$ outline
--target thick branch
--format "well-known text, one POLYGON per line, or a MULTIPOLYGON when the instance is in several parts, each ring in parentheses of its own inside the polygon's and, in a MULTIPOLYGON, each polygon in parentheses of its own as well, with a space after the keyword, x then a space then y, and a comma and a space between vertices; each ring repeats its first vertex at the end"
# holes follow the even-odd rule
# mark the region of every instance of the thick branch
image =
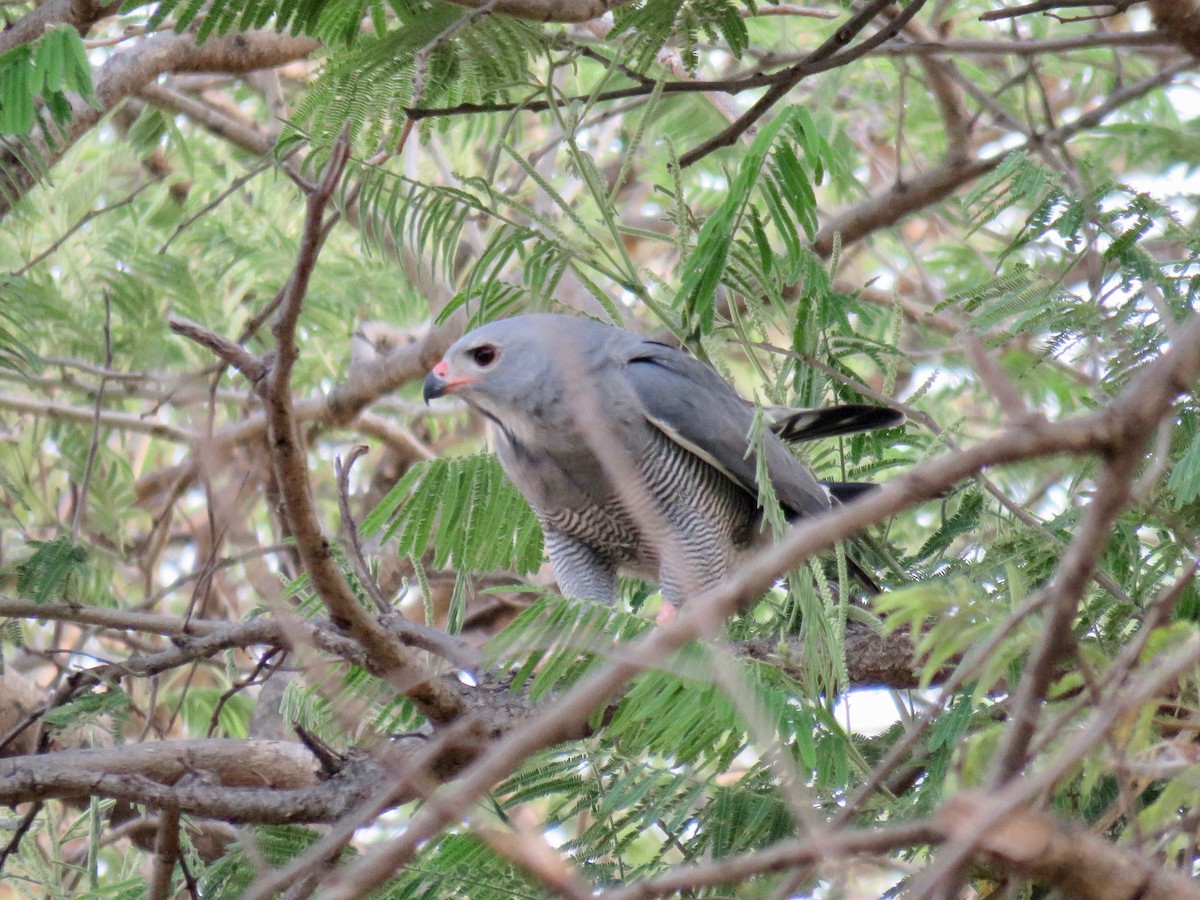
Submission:
MULTIPOLYGON (((1005 869, 1054 888, 1067 897, 1087 900, 1199 900, 1200 885, 1178 872, 1163 868, 1132 848, 1120 845, 1045 814, 1021 809, 988 828, 980 842, 977 850, 1005 869)), ((992 803, 985 794, 965 793, 951 798, 935 818, 945 835, 966 831, 992 803)))
MULTIPOLYGON (((200 46, 191 34, 158 33, 144 39, 129 49, 110 58, 95 74, 95 93, 100 107, 93 107, 78 99, 72 103, 72 118, 52 147, 40 138, 31 141, 46 168, 52 167, 76 141, 96 125, 105 114, 126 98, 137 93, 164 72, 212 72, 242 73, 275 66, 308 56, 321 45, 312 38, 281 35, 272 31, 250 31, 210 39, 200 46)), ((4 216, 19 197, 23 196, 34 184, 34 174, 16 158, 0 157, 0 217, 4 216)))
MULTIPOLYGON (((916 663, 914 647, 908 635, 901 633, 881 635, 868 625, 856 622, 847 622, 843 643, 850 687, 887 687, 898 690, 917 687, 920 680, 920 666, 916 663)), ((780 641, 771 639, 757 638, 738 645, 751 659, 769 660, 791 674, 799 675, 789 656, 780 657, 780 641)), ((804 659, 803 649, 796 647, 794 659, 804 659)))
POLYGON ((0 54, 20 45, 39 38, 46 29, 59 25, 70 25, 84 34, 99 20, 115 13, 120 6, 119 2, 104 4, 96 3, 91 0, 48 0, 35 8, 0 33, 0 54))
MULTIPOLYGON (((369 759, 360 760, 325 782, 318 781, 318 762, 301 744, 272 741, 214 739, 152 743, 95 750, 80 750, 0 760, 0 803, 8 805, 38 800, 96 796, 115 798, 238 823, 330 822, 387 784, 387 771, 369 759)), ((423 742, 412 740, 412 751, 418 751, 423 742)))
POLYGON ((24 802, 34 798, 13 787, 13 780, 44 781, 56 779, 66 773, 83 777, 107 775, 117 778, 136 776, 164 784, 172 784, 191 774, 203 774, 214 783, 227 787, 243 787, 287 789, 317 785, 319 766, 311 753, 299 743, 275 741, 219 739, 200 739, 140 744, 108 748, 72 750, 0 761, 0 803, 24 802))

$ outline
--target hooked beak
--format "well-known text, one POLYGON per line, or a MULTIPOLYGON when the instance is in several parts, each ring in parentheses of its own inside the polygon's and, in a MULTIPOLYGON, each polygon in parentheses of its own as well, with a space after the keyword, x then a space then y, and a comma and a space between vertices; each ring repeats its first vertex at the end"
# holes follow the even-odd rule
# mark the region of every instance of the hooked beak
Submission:
POLYGON ((473 383, 479 379, 468 378, 452 379, 448 378, 449 368, 447 361, 442 360, 432 369, 423 382, 423 398, 427 406, 431 399, 435 399, 452 392, 461 385, 473 383))
POLYGON ((449 386, 448 382, 437 374, 437 367, 426 376, 423 385, 423 399, 427 406, 432 399, 443 397, 449 386))

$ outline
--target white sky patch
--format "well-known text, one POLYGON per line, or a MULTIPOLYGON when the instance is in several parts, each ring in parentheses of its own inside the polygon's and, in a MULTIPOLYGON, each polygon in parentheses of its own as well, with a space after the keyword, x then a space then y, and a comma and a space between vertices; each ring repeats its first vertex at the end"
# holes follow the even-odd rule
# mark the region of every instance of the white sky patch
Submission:
MULTIPOLYGON (((882 688, 864 688, 846 692, 839 698, 834 707, 834 714, 839 722, 850 732, 867 737, 877 736, 901 718, 897 704, 898 692, 882 688)), ((910 706, 909 700, 903 699, 904 705, 910 706)))

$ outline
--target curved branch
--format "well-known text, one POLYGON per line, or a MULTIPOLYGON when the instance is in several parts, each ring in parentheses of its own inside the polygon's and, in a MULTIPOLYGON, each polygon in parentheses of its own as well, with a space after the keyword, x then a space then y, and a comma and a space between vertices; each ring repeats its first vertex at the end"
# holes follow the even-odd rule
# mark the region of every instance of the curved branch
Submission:
POLYGON ((853 243, 873 232, 896 223, 904 216, 944 199, 961 186, 1000 165, 1012 152, 1033 149, 1037 146, 1055 146, 1063 144, 1079 133, 1097 125, 1120 107, 1170 83, 1181 73, 1195 67, 1197 61, 1188 59, 1165 68, 1147 79, 1112 92, 1106 101, 1072 121, 1042 135, 1029 137, 1020 146, 979 159, 965 160, 950 156, 939 165, 918 176, 900 181, 891 189, 828 219, 813 241, 813 250, 825 257, 832 252, 835 235, 840 235, 843 246, 853 243))
POLYGON ((232 341, 187 320, 171 318, 170 329, 210 349, 228 364, 238 368, 262 398, 271 460, 282 499, 284 516, 314 590, 329 611, 332 622, 363 647, 370 662, 369 668, 412 700, 431 722, 448 723, 464 712, 463 694, 447 685, 435 671, 420 666, 393 632, 384 626, 359 603, 334 560, 333 548, 325 537, 315 510, 307 470, 307 457, 297 430, 298 421, 291 393, 291 371, 299 355, 296 331, 305 296, 321 248, 339 212, 325 220, 325 211, 341 181, 350 152, 347 126, 333 147, 320 182, 308 192, 304 225, 294 267, 279 296, 279 311, 272 327, 276 342, 275 358, 266 364, 232 341))
POLYGON ((20 45, 39 38, 47 28, 65 24, 85 33, 99 20, 116 13, 120 6, 120 0, 106 4, 97 3, 92 0, 48 0, 35 8, 0 33, 0 54, 20 45))
MULTIPOLYGON (((96 73, 94 90, 99 106, 93 107, 80 100, 73 101, 71 119, 52 146, 40 138, 31 141, 44 168, 52 167, 85 134, 122 100, 135 94, 164 72, 224 72, 238 74, 276 66, 306 57, 320 47, 320 42, 308 37, 298 37, 263 30, 238 33, 197 44, 192 34, 155 33, 129 49, 110 58, 96 73)), ((0 153, 0 217, 6 215, 12 207, 35 183, 35 175, 16 158, 0 153)))

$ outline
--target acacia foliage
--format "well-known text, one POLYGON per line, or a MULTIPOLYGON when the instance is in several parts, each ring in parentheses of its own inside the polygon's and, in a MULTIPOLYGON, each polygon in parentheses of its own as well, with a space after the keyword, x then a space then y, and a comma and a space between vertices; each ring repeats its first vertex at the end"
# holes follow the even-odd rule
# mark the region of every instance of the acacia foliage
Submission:
MULTIPOLYGON (((0 168, 7 211, 0 248, 0 608, 5 672, 0 752, 12 756, 205 737, 305 739, 330 750, 322 778, 359 753, 381 760, 411 732, 433 746, 448 730, 372 668, 368 651, 320 641, 327 606, 290 549, 258 399, 244 378, 169 330, 169 315, 197 321, 263 355, 276 347, 264 313, 293 274, 306 197, 343 134, 351 153, 300 319, 300 354, 292 379, 319 516, 331 534, 339 518, 333 457, 368 442, 350 485, 369 572, 343 529, 336 559, 364 607, 395 606, 415 621, 483 648, 472 668, 491 731, 475 752, 539 721, 537 712, 647 633, 653 589, 629 582, 620 609, 585 607, 555 595, 543 574, 537 523, 483 448, 482 425, 462 409, 419 406, 420 363, 468 324, 536 308, 586 313, 682 343, 763 404, 894 402, 910 413, 905 427, 799 449, 822 479, 887 481, 959 447, 979 447, 1032 414, 1062 422, 1106 408, 1186 334, 1196 295, 1194 66, 1140 4, 1117 17, 980 19, 995 3, 823 6, 829 20, 793 8, 714 0, 633 2, 588 25, 555 24, 443 3, 221 1, 126 4, 119 15, 57 24, 0 55, 0 168), (264 28, 319 39, 315 57, 244 77, 242 64, 179 71, 114 98, 115 75, 172 40, 242 38, 252 54, 264 28), (273 636, 201 646, 187 628, 256 619, 280 624, 273 636), (414 356, 386 390, 369 387, 388 361, 414 356), (71 124, 98 106, 113 112, 79 135, 71 124), (366 415, 324 400, 366 393, 366 415)), ((939 878, 1024 897, 1053 876, 1005 858, 958 871, 939 850, 949 800, 982 795, 984 810, 1055 771, 1019 808, 1093 832, 1155 871, 1194 874, 1199 592, 1191 582, 1200 494, 1200 417, 1190 383, 1154 433, 1127 436, 1135 462, 1117 483, 1103 477, 1115 446, 1029 455, 911 506, 800 569, 711 640, 650 661, 609 704, 585 711, 587 737, 539 748, 387 877, 379 896, 531 897, 674 878, 700 896, 883 892, 898 884, 932 896, 939 878), (1062 563, 1100 498, 1121 496, 1105 538, 1079 550, 1082 578, 1062 563), (864 735, 866 700, 841 701, 866 682, 896 689, 897 720, 864 735), (821 838, 823 863, 753 867, 755 851, 821 838), (998 762, 1015 739, 1014 708, 1041 692, 1019 773, 998 762), (906 656, 885 678, 848 651, 863 632, 906 656), (846 576, 848 554, 875 574, 885 592, 866 603, 846 576), (848 864, 839 837, 878 833, 870 863, 848 864), (683 862, 730 863, 728 878, 690 887, 683 862), (1065 611, 1069 634, 1047 639, 1053 607, 1065 611), (1070 738, 1095 726, 1101 736, 1077 753, 1070 738)), ((182 827, 170 804, 101 784, 80 793, 51 785, 46 803, 21 802, 1 864, 18 891, 88 896, 175 892, 237 897, 270 867, 301 859, 340 809, 289 820, 267 796, 253 815, 206 814, 204 786, 235 784, 237 746, 202 775, 182 827)), ((378 831, 404 835, 421 801, 404 795, 378 831)), ((264 777, 279 790, 318 775, 291 770, 264 777)), ((0 800, 16 797, 17 769, 0 769, 0 800)), ((354 874, 367 842, 335 850, 354 874)), ((462 665, 441 638, 415 645, 462 665)), ((304 891, 335 877, 315 863, 304 891)))

